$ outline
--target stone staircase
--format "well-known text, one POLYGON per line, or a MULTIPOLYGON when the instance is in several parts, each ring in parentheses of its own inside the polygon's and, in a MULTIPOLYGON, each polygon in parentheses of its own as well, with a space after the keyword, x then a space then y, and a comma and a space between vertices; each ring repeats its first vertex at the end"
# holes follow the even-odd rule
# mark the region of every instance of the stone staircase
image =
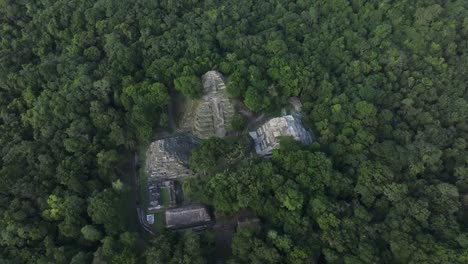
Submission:
POLYGON ((226 86, 224 82, 224 77, 218 72, 214 71, 210 71, 202 76, 203 90, 204 96, 199 100, 201 101, 195 111, 192 129, 194 134, 201 138, 207 138, 213 136, 224 137, 230 129, 230 125, 234 114, 234 107, 227 95, 226 90, 226 86))

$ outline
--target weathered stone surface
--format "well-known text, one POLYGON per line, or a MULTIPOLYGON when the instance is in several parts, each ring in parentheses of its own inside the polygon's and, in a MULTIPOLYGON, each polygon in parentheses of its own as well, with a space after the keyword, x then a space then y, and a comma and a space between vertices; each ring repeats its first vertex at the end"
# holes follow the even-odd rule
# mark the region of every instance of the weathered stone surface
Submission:
POLYGON ((146 216, 146 220, 150 226, 151 225, 154 224, 154 214, 149 214, 147 215, 146 216))
POLYGON ((176 206, 176 187, 174 181, 164 181, 159 183, 150 182, 148 186, 148 212, 152 212, 152 213, 176 206), (167 197, 163 197, 164 193, 168 194, 167 197), (167 201, 164 201, 165 198, 167 201), (168 204, 163 203, 165 202, 168 204))
POLYGON ((188 103, 181 126, 182 129, 190 129, 192 133, 200 138, 208 138, 213 136, 220 137, 224 137, 229 130, 234 113, 234 105, 227 96, 226 87, 223 75, 216 71, 210 71, 202 76, 203 90, 203 94, 202 98, 188 103))
POLYGON ((145 168, 150 181, 159 181, 167 179, 172 179, 190 176, 194 175, 188 168, 188 163, 192 150, 199 144, 189 136, 178 136, 174 137, 158 140, 150 144, 146 153, 146 161, 145 168))
POLYGON ((278 137, 285 136, 292 136, 296 140, 301 142, 304 144, 312 144, 312 136, 309 131, 305 129, 300 119, 292 115, 286 115, 286 116, 274 118, 271 119, 264 124, 255 131, 249 133, 252 138, 254 139, 256 152, 260 155, 264 156, 272 154, 272 150, 279 146, 278 137))
POLYGON ((297 97, 290 97, 288 101, 289 101, 289 102, 292 106, 295 112, 300 113, 301 113, 302 109, 302 104, 299 98, 297 97))
POLYGON ((166 210, 165 217, 166 215, 166 224, 167 228, 184 228, 189 227, 206 224, 210 222, 211 218, 205 206, 197 205, 188 205, 190 206, 181 207, 173 209, 166 210))

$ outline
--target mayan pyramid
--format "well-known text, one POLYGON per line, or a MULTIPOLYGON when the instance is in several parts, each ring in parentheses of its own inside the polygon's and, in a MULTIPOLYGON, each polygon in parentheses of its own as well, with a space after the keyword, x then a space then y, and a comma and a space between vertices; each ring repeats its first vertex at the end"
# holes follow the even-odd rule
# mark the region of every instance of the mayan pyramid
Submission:
POLYGON ((202 98, 192 102, 192 109, 190 113, 186 113, 182 127, 190 131, 199 138, 208 138, 213 136, 220 137, 224 137, 229 130, 234 113, 234 107, 227 95, 226 87, 223 75, 216 71, 209 71, 202 76, 203 91, 202 92, 202 98))

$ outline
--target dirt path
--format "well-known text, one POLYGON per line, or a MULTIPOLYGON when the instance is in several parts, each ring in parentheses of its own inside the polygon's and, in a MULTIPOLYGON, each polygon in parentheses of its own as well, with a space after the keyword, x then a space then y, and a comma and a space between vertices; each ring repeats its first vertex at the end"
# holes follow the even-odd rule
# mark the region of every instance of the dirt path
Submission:
POLYGON ((213 227, 213 231, 215 235, 215 255, 216 263, 225 263, 227 259, 231 256, 232 252, 231 251, 231 245, 232 239, 235 229, 237 222, 237 215, 232 215, 234 216, 222 217, 216 219, 216 223, 213 227))
MULTIPOLYGON (((174 106, 172 101, 171 99, 168 105, 168 111, 169 127, 170 131, 174 132, 177 129, 174 118, 174 106)), ((176 104, 178 103, 177 101, 176 104)))
POLYGON ((130 224, 135 225, 139 225, 147 234, 154 235, 146 221, 146 217, 142 209, 139 194, 139 188, 138 167, 139 157, 136 151, 131 159, 130 157, 129 167, 125 177, 124 178, 125 183, 129 185, 130 189, 129 191, 130 193, 127 197, 128 201, 127 202, 131 208, 129 211, 129 218, 130 224))
POLYGON ((245 128, 245 132, 248 132, 253 130, 257 128, 265 119, 265 115, 266 114, 262 113, 259 115, 246 116, 247 118, 247 120, 245 128))

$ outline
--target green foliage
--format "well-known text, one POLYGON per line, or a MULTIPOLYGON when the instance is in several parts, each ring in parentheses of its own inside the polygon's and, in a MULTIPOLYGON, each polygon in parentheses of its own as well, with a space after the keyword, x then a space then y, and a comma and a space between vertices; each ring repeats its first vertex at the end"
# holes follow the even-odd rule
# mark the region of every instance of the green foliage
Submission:
POLYGON ((251 86, 251 87, 248 88, 245 96, 244 103, 249 109, 255 112, 258 112, 264 109, 263 102, 263 98, 261 93, 255 88, 251 86))
POLYGON ((121 264, 125 263, 129 263, 133 264, 140 263, 136 246, 136 240, 138 236, 132 233, 126 232, 119 235, 121 236, 115 238, 108 236, 101 240, 101 245, 94 254, 93 262, 101 263, 104 262, 117 263, 121 264))
POLYGON ((175 89, 179 91, 185 96, 194 99, 200 97, 201 93, 201 83, 198 77, 192 75, 190 76, 182 76, 178 78, 174 79, 174 85, 175 89))
POLYGON ((239 72, 234 72, 229 78, 229 80, 227 84, 227 91, 230 96, 235 97, 240 97, 244 93, 246 89, 245 85, 246 85, 245 79, 243 78, 239 72))
POLYGON ((278 189, 276 193, 276 197, 282 204, 285 207, 289 210, 299 210, 302 208, 303 200, 303 195, 297 190, 299 189, 296 183, 295 183, 291 181, 288 181, 278 189))
POLYGON ((235 113, 231 122, 231 126, 233 130, 238 131, 243 131, 246 125, 247 119, 242 115, 238 113, 235 113))
POLYGON ((103 179, 104 180, 110 181, 114 180, 113 177, 115 177, 115 168, 116 170, 118 164, 121 159, 118 154, 116 150, 111 150, 109 151, 102 151, 97 154, 97 163, 99 174, 103 179))
POLYGON ((104 191, 94 194, 90 199, 89 205, 87 209, 88 214, 92 219, 94 223, 100 224, 104 225, 107 233, 111 234, 115 234, 119 233, 122 229, 122 216, 114 204, 120 204, 120 197, 111 189, 105 189, 104 191))
POLYGON ((221 139, 213 137, 201 143, 192 153, 189 163, 191 169, 197 172, 210 173, 214 171, 218 166, 222 166, 222 162, 225 156, 229 149, 228 145, 221 139))
POLYGON ((84 238, 91 241, 97 241, 101 239, 102 238, 102 234, 95 226, 91 225, 85 225, 81 230, 81 232, 84 238))
MULTIPOLYGON (((219 69, 226 75, 228 94, 241 100, 254 112, 274 111, 292 95, 302 98, 304 118, 317 135, 314 150, 283 142, 271 159, 261 161, 249 154, 249 144, 208 143, 195 152, 190 166, 209 175, 199 182, 192 179, 185 185, 220 212, 231 212, 246 207, 254 209, 269 228, 233 241, 233 261, 255 263, 317 263, 320 255, 328 263, 467 263, 466 245, 468 193, 466 135, 468 115, 466 97, 468 20, 467 1, 288 1, 119 1, 118 5, 110 1, 13 1, 0 1, 0 153, 0 260, 9 263, 139 263, 135 239, 119 236, 127 230, 120 222, 118 177, 125 173, 122 167, 124 154, 152 138, 154 129, 170 124, 167 108, 173 88, 190 97, 200 96, 200 75, 211 69, 219 69), (82 239, 82 227, 93 226, 103 234, 100 243, 82 239), (270 229, 278 234, 268 236, 270 229)), ((178 239, 167 241, 168 253, 185 252, 199 263, 198 244, 191 238, 185 247, 178 239)), ((174 261, 183 263, 193 259, 174 257, 174 261)))
POLYGON ((121 99, 124 106, 128 113, 127 115, 130 123, 136 131, 138 139, 143 142, 148 141, 154 128, 159 124, 159 119, 162 115, 162 114, 169 101, 169 97, 167 89, 162 83, 152 83, 148 81, 144 81, 124 88, 123 95, 121 99))
POLYGON ((166 263, 171 264, 175 263, 192 264, 192 263, 197 264, 207 263, 205 258, 202 254, 199 235, 189 231, 182 234, 159 235, 148 249, 146 255, 146 263, 150 264, 155 263, 166 263))
POLYGON ((282 259, 278 251, 275 247, 270 244, 268 244, 261 239, 257 237, 259 234, 257 230, 244 228, 238 231, 235 235, 233 239, 232 245, 233 255, 242 263, 283 263, 282 259))
POLYGON ((71 259, 70 264, 85 264, 90 262, 91 260, 92 262, 92 256, 90 254, 82 253, 84 252, 79 252, 71 259))

